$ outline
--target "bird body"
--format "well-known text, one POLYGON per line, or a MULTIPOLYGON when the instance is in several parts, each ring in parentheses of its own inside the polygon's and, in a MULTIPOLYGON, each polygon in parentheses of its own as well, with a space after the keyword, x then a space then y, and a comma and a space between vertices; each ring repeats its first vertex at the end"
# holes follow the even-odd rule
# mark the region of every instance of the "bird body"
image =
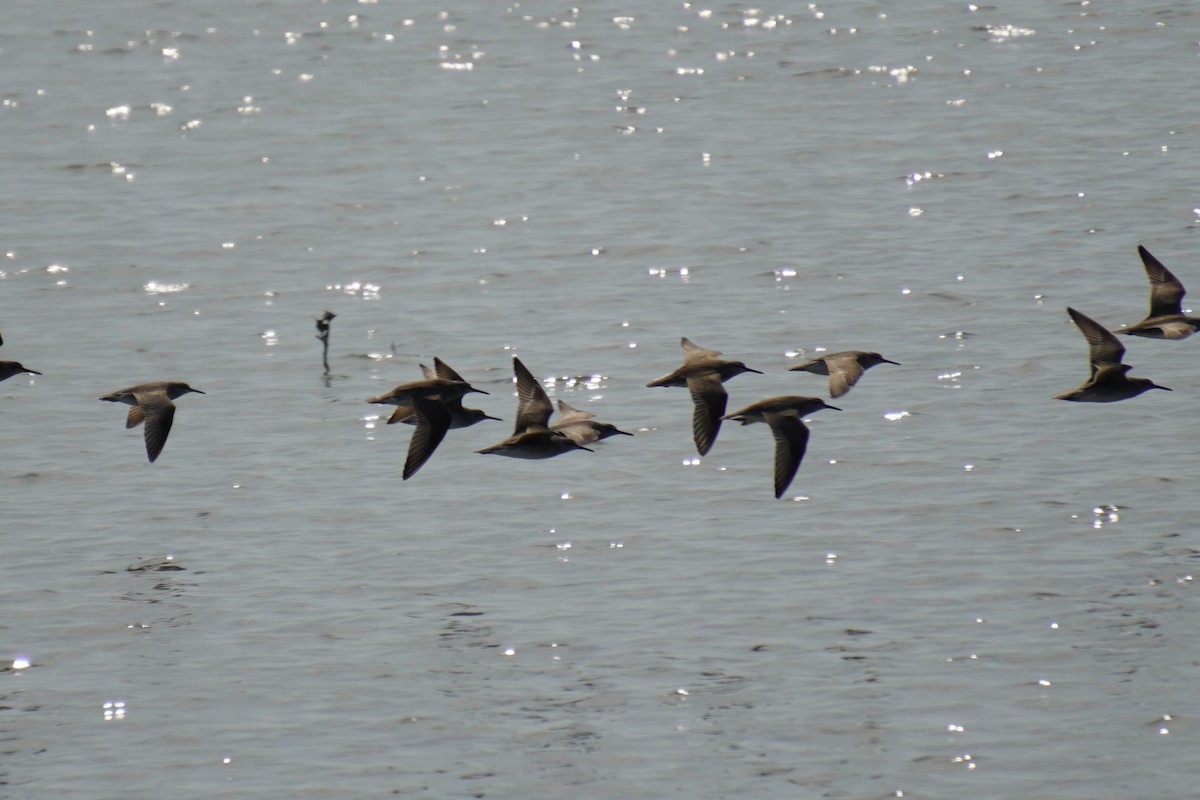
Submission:
MULTIPOLYGON (((444 402, 450 414, 449 428, 453 429, 470 427, 484 420, 500 420, 478 409, 464 407, 461 397, 444 402)), ((448 380, 466 382, 460 375, 439 358, 435 357, 433 370, 424 364, 420 366, 426 380, 442 378, 448 380)), ((415 408, 410 403, 398 405, 387 421, 389 425, 397 423, 416 425, 418 421, 415 408)))
POLYGON ((722 383, 745 372, 763 374, 739 361, 726 361, 719 358, 721 352, 702 348, 683 336, 681 343, 684 353, 684 364, 667 375, 648 383, 646 387, 687 387, 693 400, 693 437, 698 453, 703 456, 708 453, 716 439, 726 407, 728 397, 722 383))
POLYGON ((125 403, 131 406, 126 422, 126 430, 144 423, 144 439, 149 461, 153 464, 161 452, 173 424, 175 406, 172 401, 187 393, 206 393, 177 381, 159 381, 135 385, 100 397, 104 401, 125 403))
POLYGON ((574 408, 560 399, 557 403, 559 414, 559 419, 550 429, 560 432, 580 445, 587 444, 617 435, 634 435, 619 429, 613 424, 594 421, 595 414, 574 408))
POLYGON ((439 377, 435 376, 397 386, 389 392, 367 400, 368 403, 396 405, 407 410, 405 417, 414 416, 416 428, 411 439, 402 475, 403 480, 409 479, 427 462, 452 425, 455 410, 462 409, 461 398, 468 393, 487 393, 458 378, 439 377))
POLYGON ((1127 376, 1131 366, 1121 363, 1126 349, 1113 334, 1090 318, 1072 308, 1067 308, 1068 312, 1089 344, 1090 375, 1088 380, 1069 392, 1056 396, 1056 399, 1078 402, 1115 402, 1135 397, 1151 389, 1171 390, 1147 379, 1127 376))
POLYGON ((791 483, 805 454, 809 437, 809 431, 802 418, 820 409, 841 410, 825 403, 821 398, 802 396, 778 396, 765 399, 725 416, 724 419, 739 421, 744 425, 761 422, 769 425, 776 443, 774 481, 775 497, 779 498, 791 483))
POLYGON ((594 452, 560 431, 556 431, 536 424, 496 444, 476 451, 482 454, 496 454, 518 459, 537 460, 550 458, 574 450, 582 450, 594 452))
POLYGON ((367 400, 367 403, 401 405, 411 405, 414 398, 436 399, 442 402, 451 402, 461 399, 465 394, 474 392, 487 394, 487 392, 475 388, 465 381, 434 377, 398 385, 388 392, 367 400))
POLYGON ((1116 333, 1159 339, 1182 339, 1191 336, 1200 326, 1200 318, 1184 315, 1181 302, 1186 292, 1181 282, 1156 258, 1140 245, 1138 251, 1150 282, 1150 306, 1148 316, 1140 322, 1118 329, 1116 333))
POLYGON ((899 365, 898 363, 885 358, 876 352, 862 351, 842 351, 821 356, 789 368, 789 371, 804 371, 829 377, 829 391, 832 398, 842 397, 856 384, 866 370, 879 364, 885 363, 899 365))

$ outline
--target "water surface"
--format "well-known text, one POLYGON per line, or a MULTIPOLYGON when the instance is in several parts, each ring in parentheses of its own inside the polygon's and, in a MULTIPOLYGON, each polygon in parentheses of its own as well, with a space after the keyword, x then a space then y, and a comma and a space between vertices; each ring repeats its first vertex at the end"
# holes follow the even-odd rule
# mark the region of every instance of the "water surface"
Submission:
POLYGON ((1050 399, 1086 378, 1086 344, 1063 311, 1068 304, 1113 327, 1142 318, 1148 290, 1134 247, 1143 243, 1187 283, 1195 282, 1197 129, 1191 114, 1195 13, 1097 4, 739 6, 522 3, 471 8, 422 3, 220 3, 19 3, 0 41, 7 82, 1 111, 7 166, 0 285, 1 355, 45 372, 0 383, 0 485, 8 541, 0 568, 0 658, 31 667, 0 672, 0 796, 363 797, 1030 797, 1057 799, 1186 795, 1196 743, 1193 491, 1199 473, 1187 409, 1200 384, 1190 342, 1127 341, 1133 371, 1172 388, 1117 405, 1075 405, 1050 399), (453 432, 415 478, 399 480, 410 431, 364 400, 418 374, 436 354, 489 394, 474 404, 511 421, 511 357, 519 354, 552 394, 637 434, 544 463, 475 455, 510 432, 508 421, 453 432), (821 394, 824 378, 784 370, 821 350, 876 349, 891 359, 813 421, 809 454, 784 501, 771 499, 771 438, 765 426, 726 426, 708 458, 694 456, 687 392, 643 386, 679 364, 681 335, 761 369, 727 384, 736 408, 772 394, 821 394), (169 443, 155 465, 101 393, 173 376, 209 393, 182 397, 169 443), (330 377, 323 376, 313 318, 334 310, 330 377), (169 555, 183 570, 127 570, 142 559, 169 555))

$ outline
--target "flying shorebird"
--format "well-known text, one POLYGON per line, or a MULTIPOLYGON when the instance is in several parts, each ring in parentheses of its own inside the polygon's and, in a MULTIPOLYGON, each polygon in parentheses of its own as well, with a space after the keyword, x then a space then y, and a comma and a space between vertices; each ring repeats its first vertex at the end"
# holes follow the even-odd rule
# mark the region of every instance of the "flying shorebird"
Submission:
POLYGON ((576 449, 592 451, 582 445, 586 443, 581 439, 549 425, 549 419, 553 412, 553 407, 544 389, 519 359, 514 356, 513 365, 517 388, 518 402, 514 434, 498 444, 476 451, 483 454, 495 454, 524 459, 541 459, 550 458, 576 449))
POLYGON ((745 372, 763 374, 757 370, 747 367, 743 362, 721 360, 719 351, 704 349, 683 336, 681 346, 685 351, 683 365, 671 373, 647 384, 647 387, 667 386, 689 388, 694 405, 693 418, 693 430, 694 440, 698 453, 702 456, 708 453, 716 439, 726 407, 728 397, 722 383, 745 372))
POLYGON ((809 437, 809 431, 802 418, 821 409, 842 410, 826 403, 820 398, 801 396, 776 396, 755 403, 722 418, 739 421, 744 425, 762 421, 769 425, 776 443, 774 480, 775 498, 779 498, 791 483, 805 453, 809 437))
POLYGON ((559 419, 554 424, 550 423, 553 407, 542 385, 518 358, 514 357, 513 362, 518 398, 518 410, 513 435, 519 434, 535 425, 561 432, 578 444, 586 444, 617 435, 633 435, 618 429, 614 425, 594 421, 595 414, 574 408, 560 399, 558 403, 559 419))
POLYGON ((552 430, 559 431, 578 444, 586 444, 605 439, 617 435, 623 435, 632 436, 632 434, 619 429, 613 424, 594 421, 595 413, 574 408, 559 398, 557 404, 559 415, 558 422, 551 426, 552 430))
POLYGON ((368 399, 367 403, 384 404, 411 407, 416 417, 416 428, 411 439, 402 475, 404 481, 416 473, 431 456, 444 437, 452 422, 452 407, 456 401, 461 407, 461 397, 470 392, 489 394, 483 390, 478 390, 463 380, 435 377, 399 385, 387 393, 368 399))
POLYGON ((1121 363, 1126 349, 1112 333, 1084 314, 1068 307, 1067 311, 1089 344, 1090 377, 1087 381, 1072 391, 1056 396, 1057 399, 1079 402, 1116 402, 1137 396, 1151 389, 1171 390, 1155 384, 1148 379, 1127 376, 1131 366, 1121 363))
POLYGON ((40 372, 30 369, 15 361, 0 361, 0 381, 6 380, 16 375, 26 373, 36 375, 43 375, 40 372))
MULTIPOLYGON (((464 408, 461 397, 446 403, 451 416, 449 428, 453 429, 469 427, 486 419, 499 421, 499 418, 493 417, 478 409, 464 408)), ((435 357, 433 369, 424 364, 419 365, 426 380, 440 378, 455 381, 466 382, 460 375, 439 358, 435 357)), ((403 423, 411 425, 417 425, 417 414, 412 404, 400 404, 387 420, 387 424, 403 423)))
POLYGON ((104 401, 126 403, 132 407, 128 413, 125 428, 129 429, 144 423, 144 440, 149 461, 153 463, 158 457, 172 428, 175 406, 171 401, 187 393, 206 393, 177 381, 157 381, 125 388, 100 397, 104 401))
POLYGON ((1186 316, 1182 309, 1182 300, 1186 293, 1184 286, 1163 264, 1139 244, 1138 250, 1150 282, 1150 306, 1148 316, 1140 322, 1117 329, 1117 333, 1160 339, 1183 339, 1193 334, 1200 326, 1200 318, 1186 316))
POLYGON ((898 363, 885 358, 876 352, 858 351, 842 351, 821 356, 789 368, 789 371, 802 371, 829 376, 829 390, 831 398, 837 398, 846 394, 858 381, 866 370, 879 364, 885 363, 899 365, 898 363))

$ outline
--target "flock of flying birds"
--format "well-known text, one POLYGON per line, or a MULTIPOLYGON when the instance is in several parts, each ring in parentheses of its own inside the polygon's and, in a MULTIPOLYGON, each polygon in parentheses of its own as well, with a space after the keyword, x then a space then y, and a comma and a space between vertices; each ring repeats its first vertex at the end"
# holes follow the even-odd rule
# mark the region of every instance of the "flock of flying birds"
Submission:
MULTIPOLYGON (((803 418, 821 409, 841 410, 818 397, 791 395, 770 397, 728 414, 724 382, 746 372, 763 374, 741 362, 723 360, 719 351, 702 348, 685 337, 680 340, 685 359, 678 369, 646 385, 650 387, 686 387, 693 401, 693 440, 700 456, 709 453, 724 420, 768 424, 775 440, 774 495, 778 499, 790 485, 807 449, 809 431, 803 418)), ((437 357, 433 369, 421 364, 424 379, 403 384, 366 402, 397 406, 386 422, 414 425, 402 478, 410 479, 429 459, 449 430, 497 418, 462 404, 465 394, 486 392, 475 388, 437 357)), ((557 421, 550 423, 555 409, 542 386, 517 357, 513 361, 518 403, 513 435, 477 452, 523 459, 546 459, 575 450, 593 451, 586 445, 617 435, 633 435, 559 400, 557 421)), ((1090 376, 1082 385, 1055 398, 1078 402, 1114 402, 1131 398, 1153 389, 1170 390, 1147 379, 1128 376, 1131 367, 1121 362, 1126 351, 1114 334, 1074 308, 1066 309, 1089 344, 1090 376)), ((1159 339, 1184 339, 1200 329, 1200 317, 1185 316, 1181 304, 1186 290, 1176 277, 1142 246, 1137 247, 1150 282, 1150 311, 1143 321, 1118 329, 1117 333, 1159 339)), ((136 385, 101 396, 100 400, 128 404, 126 429, 142 425, 149 462, 158 459, 173 424, 175 406, 172 401, 187 393, 205 393, 179 381, 159 381, 136 385)), ((871 351, 842 351, 821 356, 789 368, 827 376, 831 399, 845 395, 871 366, 897 363, 871 351)), ((42 375, 14 361, 0 361, 0 381, 23 373, 42 375)))
MULTIPOLYGON (((746 371, 762 374, 739 361, 722 360, 718 351, 702 348, 685 337, 680 341, 684 350, 684 365, 646 386, 687 387, 693 400, 693 435, 697 451, 704 456, 712 448, 723 420, 730 419, 746 424, 760 421, 769 424, 776 438, 776 497, 780 496, 790 483, 804 455, 809 434, 801 418, 821 408, 836 408, 815 397, 787 396, 769 398, 726 415, 727 397, 723 382, 746 371)), ((586 445, 617 435, 633 435, 559 400, 557 421, 550 423, 555 409, 542 386, 518 357, 512 360, 518 400, 514 432, 509 438, 476 452, 525 459, 546 459, 575 450, 592 451, 586 445)), ((367 402, 397 406, 387 423, 403 422, 415 425, 402 478, 411 478, 429 458, 450 428, 468 427, 493 416, 463 405, 463 397, 472 392, 487 393, 473 387, 437 357, 434 369, 421 365, 425 379, 403 384, 367 402)), ((791 368, 829 376, 832 396, 844 394, 860 378, 864 370, 879 363, 894 363, 875 353, 851 351, 826 355, 791 368)))
MULTIPOLYGON (((1131 367, 1121 362, 1126 350, 1112 333, 1087 316, 1068 306, 1067 311, 1089 344, 1090 377, 1076 389, 1055 398, 1079 402, 1114 402, 1135 397, 1151 389, 1171 390, 1147 379, 1127 376, 1131 367)), ((1181 282, 1150 252, 1139 244, 1138 250, 1150 283, 1150 306, 1148 316, 1140 322, 1118 329, 1117 333, 1156 339, 1183 339, 1193 334, 1200 325, 1200 318, 1184 315, 1181 302, 1186 292, 1181 282)))

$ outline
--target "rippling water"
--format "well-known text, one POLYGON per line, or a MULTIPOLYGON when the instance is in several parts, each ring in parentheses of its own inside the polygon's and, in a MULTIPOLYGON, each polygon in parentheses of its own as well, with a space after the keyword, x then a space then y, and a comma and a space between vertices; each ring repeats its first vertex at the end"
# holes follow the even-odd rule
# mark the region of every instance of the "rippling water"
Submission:
POLYGON ((1133 371, 1174 389, 1103 407, 1052 401, 1086 377, 1086 344, 1063 311, 1069 304, 1113 327, 1143 317, 1148 291, 1134 247, 1141 242, 1194 285, 1200 146, 1193 110, 1196 12, 1105 3, 722 5, 328 3, 17 3, 0 38, 6 178, 0 288, 1 356, 45 372, 0 383, 5 549, 0 578, 0 797, 187 797, 986 797, 1069 798, 1186 796, 1197 742, 1194 490, 1200 471, 1188 409, 1200 383, 1192 342, 1127 341, 1133 371), (363 400, 415 377, 436 354, 489 394, 470 403, 512 421, 511 357, 519 354, 552 394, 635 433, 544 463, 482 457, 472 452, 507 436, 511 421, 455 430, 413 480, 399 480, 410 431, 363 400), (772 440, 766 427, 727 425, 709 457, 694 456, 686 391, 643 387, 679 364, 681 335, 763 371, 729 381, 732 408, 775 394, 821 394, 825 379, 785 369, 826 349, 877 349, 904 366, 881 366, 814 421, 808 456, 784 501, 771 499, 772 440), (172 376, 208 392, 180 398, 172 437, 156 465, 100 393, 172 376), (326 378, 313 317, 336 312, 326 378))

